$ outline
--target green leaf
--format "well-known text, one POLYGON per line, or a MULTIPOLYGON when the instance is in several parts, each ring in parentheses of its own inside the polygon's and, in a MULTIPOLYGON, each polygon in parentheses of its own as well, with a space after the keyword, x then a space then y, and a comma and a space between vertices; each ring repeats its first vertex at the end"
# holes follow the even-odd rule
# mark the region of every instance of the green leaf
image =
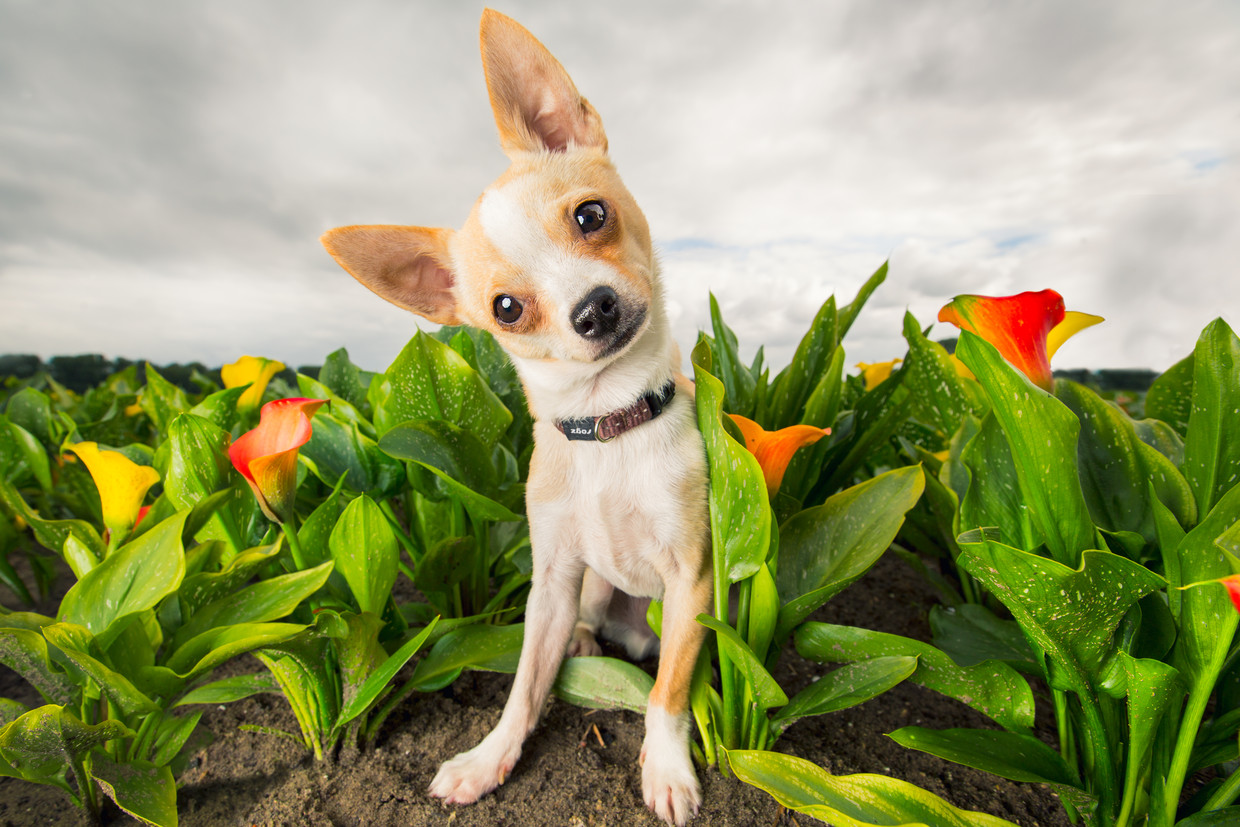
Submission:
POLYGON ((694 349, 692 357, 695 377, 697 418, 706 448, 710 477, 709 508, 714 559, 729 583, 737 582, 754 574, 765 559, 770 540, 771 516, 764 479, 756 459, 725 430, 722 419, 724 389, 722 383, 710 372, 709 349, 703 339, 694 349))
POLYGON ((1240 806, 1229 806, 1214 810, 1199 812, 1180 820, 1175 823, 1175 827, 1231 827, 1240 822, 1240 806))
POLYGON ((200 686, 187 693, 176 702, 175 706, 182 706, 196 704, 216 705, 229 703, 262 693, 280 692, 279 684, 269 672, 261 672, 233 676, 200 686))
POLYGON ((879 775, 863 774, 836 776, 801 758, 772 752, 728 750, 726 756, 729 767, 742 780, 767 792, 782 805, 838 827, 869 827, 876 824, 885 827, 1013 827, 1012 823, 983 813, 959 810, 933 794, 904 781, 879 775))
POLYGON ((842 342, 862 309, 874 292, 887 278, 889 262, 885 261, 866 281, 858 291, 852 302, 840 310, 836 339, 837 343, 842 342))
POLYGON ((1058 753, 1032 735, 1009 732, 973 729, 932 730, 919 727, 906 727, 891 733, 890 737, 902 746, 922 751, 953 762, 985 771, 1013 781, 1048 784, 1060 791, 1084 791, 1081 782, 1058 753))
POLYGON ((1000 619, 989 609, 979 604, 962 604, 954 607, 935 606, 931 608, 929 620, 935 645, 960 666, 970 667, 991 660, 1004 662, 1021 671, 1038 671, 1033 654, 1019 626, 1015 621, 1000 619))
POLYGON ((425 643, 432 633, 438 620, 432 622, 418 634, 405 643, 382 663, 373 673, 368 676, 342 708, 336 723, 336 727, 342 727, 369 708, 379 696, 388 686, 399 671, 425 643))
POLYGON ((482 624, 463 627, 444 635, 418 664, 411 679, 412 685, 421 692, 437 691, 449 685, 467 668, 505 672, 515 672, 522 645, 523 623, 506 626, 494 626, 482 624))
POLYGON ((414 462, 432 472, 442 483, 450 496, 459 498, 471 515, 477 519, 496 521, 519 521, 521 517, 496 500, 500 495, 495 477, 495 469, 489 452, 480 440, 468 431, 441 420, 420 420, 389 427, 379 443, 379 447, 391 456, 414 462))
POLYGON ((86 627, 105 649, 122 629, 122 621, 134 614, 152 608, 179 587, 185 571, 184 554, 181 535, 187 512, 181 512, 123 546, 89 572, 71 588, 62 600, 58 615, 59 619, 86 627))
POLYGON ((1131 657, 1127 652, 1119 651, 1116 655, 1110 680, 1103 685, 1104 691, 1116 698, 1127 698, 1128 724, 1128 743, 1125 763, 1127 778, 1126 785, 1136 785, 1150 769, 1151 761, 1150 757, 1163 716, 1172 708, 1178 709, 1186 690, 1177 670, 1158 660, 1131 657))
POLYGON ((191 414, 183 414, 172 420, 168 428, 169 468, 164 480, 165 493, 179 509, 188 509, 218 491, 231 486, 234 473, 227 455, 227 448, 231 440, 227 432, 205 419, 191 414))
POLYGON ((831 358, 806 402, 801 423, 823 428, 832 426, 838 415, 844 387, 843 374, 844 370, 845 352, 842 346, 837 346, 833 352, 831 358))
POLYGON ((172 652, 198 635, 213 628, 243 623, 260 623, 284 618, 324 585, 334 565, 332 560, 310 569, 293 572, 257 582, 202 606, 175 634, 170 645, 172 652))
POLYGON ((1168 506, 1183 525, 1196 523, 1196 507, 1191 488, 1171 461, 1139 438, 1132 421, 1118 406, 1104 401, 1090 390, 1073 382, 1058 380, 1056 384, 1056 396, 1079 418, 1081 429, 1078 445, 1078 461, 1083 492, 1093 521, 1098 527, 1113 532, 1128 531, 1139 533, 1151 546, 1156 543, 1153 509, 1149 499, 1151 482, 1159 499, 1168 506))
POLYGON ((912 675, 917 667, 917 658, 905 656, 874 657, 845 665, 822 676, 792 698, 788 704, 771 717, 771 726, 776 736, 800 718, 831 713, 855 706, 882 694, 912 675))
POLYGON ((993 413, 1001 425, 1010 447, 1022 494, 1054 558, 1061 563, 1076 565, 1083 550, 1093 547, 1095 533, 1083 495, 1077 469, 1078 420, 1063 404, 1030 382, 1025 376, 1002 359, 995 348, 978 336, 962 330, 956 353, 979 379, 991 401, 993 413))
POLYGON ((769 427, 775 429, 785 427, 800 421, 807 401, 817 386, 842 338, 839 328, 835 298, 831 296, 820 308, 798 347, 787 369, 777 379, 772 389, 768 419, 769 427))
POLYGON ((491 445, 503 434, 512 420, 512 415, 479 374, 455 350, 418 331, 384 374, 373 379, 370 388, 370 398, 374 407, 374 425, 381 436, 396 425, 411 420, 445 420, 455 426, 469 431, 486 445, 491 445))
POLYGON ((924 478, 921 466, 908 466, 890 471, 833 495, 822 505, 799 512, 780 527, 777 578, 778 592, 787 603, 781 611, 776 639, 780 639, 811 613, 864 574, 889 547, 903 523, 905 515, 919 499, 924 489, 924 478))
POLYGON ((248 549, 233 557, 224 568, 217 572, 202 572, 185 577, 178 591, 184 615, 191 616, 205 605, 231 594, 251 579, 262 566, 273 561, 279 550, 279 543, 248 549))
POLYGON ((55 551, 61 551, 67 539, 72 536, 93 555, 95 559, 101 559, 104 555, 106 547, 97 530, 89 523, 78 519, 58 520, 43 520, 25 501, 20 492, 4 479, 0 477, 0 500, 16 514, 26 520, 40 545, 55 551))
POLYGON ((188 681, 200 677, 231 658, 258 648, 276 646, 304 631, 307 627, 301 624, 277 623, 245 623, 211 629, 197 636, 175 651, 166 663, 166 667, 188 681))
POLYGON ((329 546, 338 571, 343 575, 363 613, 381 614, 394 585, 400 552, 397 540, 383 512, 369 497, 364 495, 351 501, 341 515, 330 537, 329 546))
POLYGON ((907 310, 904 319, 904 336, 909 346, 904 383, 914 397, 913 414, 919 420, 933 426, 944 436, 952 435, 961 425, 969 409, 967 392, 951 358, 942 346, 927 339, 915 317, 907 310))
POLYGON ((334 485, 344 474, 346 486, 353 491, 369 494, 380 501, 399 494, 405 483, 405 470, 403 464, 380 449, 376 442, 360 430, 357 423, 337 420, 334 410, 332 415, 320 415, 315 418, 313 436, 300 453, 317 477, 329 486, 334 485))
POLYGON ((158 827, 177 827, 176 786, 171 769, 167 766, 156 766, 144 761, 117 763, 105 755, 96 753, 93 757, 91 771, 95 779, 119 808, 143 822, 158 827))
POLYGON ((361 379, 360 370, 351 362, 346 348, 340 348, 327 356, 320 371, 318 380, 335 395, 345 400, 352 406, 360 409, 365 402, 366 392, 361 379))
POLYGON ((146 384, 139 398, 139 404, 161 434, 168 434, 170 424, 177 415, 191 407, 188 398, 183 390, 162 377, 148 361, 145 366, 146 384))
POLYGON ((422 558, 417 565, 414 582, 425 592, 444 592, 466 579, 472 572, 475 558, 476 540, 470 536, 462 538, 447 538, 434 545, 422 558))
POLYGON ((4 451, 13 451, 12 457, 21 461, 38 483, 44 492, 51 493, 52 487, 50 465, 46 451, 34 435, 18 424, 5 417, 0 419, 0 431, 6 431, 9 442, 4 451))
POLYGON ((12 395, 5 406, 5 414, 9 420, 33 435, 50 450, 55 450, 61 441, 53 434, 52 402, 46 394, 33 387, 26 387, 12 395))
POLYGON ((976 666, 961 666, 929 643, 855 627, 809 622, 796 631, 796 650, 801 656, 825 663, 842 663, 872 657, 904 656, 918 658, 918 667, 908 680, 966 704, 991 718, 1007 729, 1022 730, 1033 727, 1033 694, 1027 681, 1005 663, 991 660, 976 666))
POLYGON ((1240 441, 1234 437, 1240 430, 1240 339, 1220 317, 1208 325, 1199 338, 1194 354, 1194 371, 1191 408, 1185 446, 1185 474, 1196 498, 1198 514, 1206 514, 1223 496, 1240 481, 1240 441))
POLYGON ((900 636, 852 627, 812 622, 799 628, 795 638, 798 654, 822 662, 847 662, 887 656, 916 657, 918 665, 909 681, 961 701, 991 718, 1008 730, 1027 730, 1034 724, 1034 700, 1028 682, 1010 667, 998 660, 967 667, 957 665, 949 656, 927 643, 900 636))
MULTIPOLYGON (((1040 530, 1032 524, 1029 509, 1021 493, 1019 479, 1010 446, 994 413, 987 413, 976 432, 964 445, 954 471, 965 469, 964 481, 967 485, 959 510, 959 527, 962 533, 987 528, 998 528, 998 539, 1009 545, 1034 551, 1042 542, 1040 530)), ((954 478, 953 487, 962 480, 954 478)))
MULTIPOLYGON (((1190 687, 1197 687, 1201 682, 1212 683, 1220 670, 1240 617, 1232 606, 1225 590, 1219 586, 1199 586, 1182 590, 1169 587, 1168 595, 1180 632, 1174 651, 1174 661, 1190 687)), ((1236 486, 1221 499, 1199 524, 1185 535, 1169 554, 1164 548, 1169 584, 1176 587, 1218 579, 1233 574, 1231 563, 1219 549, 1216 541, 1240 521, 1240 486, 1236 486)), ((1175 536, 1174 528, 1167 528, 1166 533, 1175 536)))
POLYGON ((711 293, 709 297, 712 328, 714 335, 713 353, 717 358, 716 368, 725 388, 725 410, 745 416, 751 416, 754 408, 755 380, 752 374, 746 368, 739 357, 737 339, 734 333, 724 322, 715 296, 711 293))
MULTIPOLYGON (((86 724, 59 705, 46 705, 30 710, 0 730, 0 775, 9 775, 38 783, 51 784, 73 793, 64 776, 71 767, 76 773, 82 769, 82 757, 96 746, 117 738, 132 737, 134 732, 115 719, 108 719, 96 725, 86 724)), ((79 775, 79 783, 90 783, 79 775)))
POLYGON ((160 708, 157 704, 134 685, 130 679, 104 663, 96 657, 98 650, 91 652, 93 638, 83 627, 65 623, 57 623, 45 627, 43 634, 47 641, 56 647, 99 686, 100 690, 119 708, 124 716, 144 715, 158 712, 160 708))
POLYGON ((640 713, 645 713, 647 700, 655 679, 634 664, 609 657, 573 657, 563 660, 553 688, 554 693, 561 699, 578 706, 593 709, 626 709, 640 713))
POLYGON ((0 615, 0 662, 18 674, 33 686, 46 702, 67 706, 80 700, 80 690, 60 666, 54 663, 41 629, 52 623, 52 619, 23 613, 0 615), (23 623, 24 618, 38 619, 35 623, 23 623))
POLYGON ((1057 689, 1071 689, 1084 697, 1094 697, 1102 665, 1110 653, 1113 635, 1120 621, 1135 602, 1165 585, 1162 578, 1128 559, 1107 551, 1087 550, 1081 556, 1081 567, 1074 570, 1058 562, 990 541, 964 547, 957 563, 979 581, 1009 609, 1026 634, 1059 668, 1051 671, 1052 683, 1057 689))
POLYGON ((698 622, 715 632, 732 665, 738 669, 750 691, 757 707, 762 710, 783 706, 788 703, 788 698, 781 688, 745 642, 733 628, 709 615, 701 614, 697 618, 698 622))
POLYGON ((1193 379, 1195 371, 1194 354, 1189 354, 1158 377, 1148 390, 1145 400, 1145 414, 1166 423, 1182 436, 1187 433, 1192 406, 1193 379))

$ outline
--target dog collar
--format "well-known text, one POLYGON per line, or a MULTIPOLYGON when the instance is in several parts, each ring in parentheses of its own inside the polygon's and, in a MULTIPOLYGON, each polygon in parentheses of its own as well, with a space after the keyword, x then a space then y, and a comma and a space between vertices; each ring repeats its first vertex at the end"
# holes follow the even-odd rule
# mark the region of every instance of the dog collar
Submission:
POLYGON ((600 416, 556 421, 555 426, 570 440, 606 442, 660 415, 673 398, 675 390, 674 381, 669 380, 659 391, 646 393, 630 406, 600 416))

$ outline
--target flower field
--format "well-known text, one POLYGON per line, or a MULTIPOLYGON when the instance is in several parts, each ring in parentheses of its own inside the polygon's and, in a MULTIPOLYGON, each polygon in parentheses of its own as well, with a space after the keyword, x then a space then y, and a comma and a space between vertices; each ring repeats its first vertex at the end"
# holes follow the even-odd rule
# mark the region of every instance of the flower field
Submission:
MULTIPOLYGON (((709 459, 714 605, 691 693, 695 752, 708 800, 719 779, 737 779, 795 812, 836 825, 996 825, 1022 823, 956 806, 918 779, 873 773, 838 774, 782 748, 814 724, 911 685, 962 708, 979 726, 897 726, 884 733, 903 748, 1055 793, 1068 820, 1107 827, 1240 824, 1240 672, 1235 645, 1240 593, 1240 338, 1219 318, 1143 396, 1121 408, 1084 385, 1053 377, 1049 360, 1066 337, 1103 320, 1065 307, 1056 291, 946 299, 933 335, 959 337, 954 355, 928 336, 930 322, 905 315, 902 358, 849 375, 842 341, 887 272, 884 264, 849 304, 824 303, 785 369, 740 361, 740 345, 712 299, 712 325, 691 351, 698 420, 709 459), (832 623, 831 602, 876 567, 918 578, 928 595, 929 641, 881 631, 865 618, 832 623)), ((377 760, 396 720, 426 714, 485 674, 515 671, 532 562, 523 499, 533 426, 516 373, 491 337, 462 327, 417 334, 383 373, 360 370, 342 349, 290 385, 276 361, 246 356, 190 391, 137 364, 78 394, 42 374, 0 387, 0 660, 27 683, 39 703, 0 699, 0 789, 46 784, 92 819, 114 807, 147 824, 177 825, 186 793, 177 789, 204 750, 203 712, 268 697, 288 706, 291 737, 310 763, 334 767, 377 760)), ((642 711, 654 680, 645 667, 607 656, 568 659, 554 686, 559 701, 579 708, 642 711)), ((662 614, 655 601, 647 618, 657 634, 662 614)))

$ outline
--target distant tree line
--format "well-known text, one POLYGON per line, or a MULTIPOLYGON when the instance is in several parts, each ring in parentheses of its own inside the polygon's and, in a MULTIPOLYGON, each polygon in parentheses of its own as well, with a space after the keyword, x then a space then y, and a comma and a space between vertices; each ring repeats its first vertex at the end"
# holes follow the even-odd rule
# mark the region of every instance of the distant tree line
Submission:
MULTIPOLYGON (((99 354, 85 354, 69 356, 53 356, 46 363, 38 355, 24 354, 0 355, 0 386, 9 378, 28 379, 43 371, 58 383, 77 393, 82 393, 100 384, 108 377, 134 364, 138 364, 137 377, 139 383, 145 382, 145 360, 130 360, 125 358, 109 359, 99 354)), ((222 385, 219 367, 209 368, 199 362, 153 365, 159 374, 170 382, 190 392, 199 392, 203 389, 193 380, 197 376, 222 385)), ((297 371, 317 378, 319 370, 318 366, 303 366, 297 371)), ((286 369, 280 376, 295 386, 296 380, 293 371, 286 369)))

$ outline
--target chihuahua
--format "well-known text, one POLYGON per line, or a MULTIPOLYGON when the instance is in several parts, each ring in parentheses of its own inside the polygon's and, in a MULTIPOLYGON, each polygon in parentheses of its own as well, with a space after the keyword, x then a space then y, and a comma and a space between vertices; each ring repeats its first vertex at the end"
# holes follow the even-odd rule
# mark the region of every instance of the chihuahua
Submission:
POLYGON ((487 9, 481 20, 481 49, 488 92, 501 144, 512 165, 480 197, 460 230, 387 225, 338 227, 322 236, 325 247, 344 269, 382 298, 437 323, 470 325, 491 332, 508 353, 522 381, 535 422, 535 444, 526 492, 534 568, 518 671, 499 724, 478 746, 444 763, 430 785, 429 794, 454 803, 471 803, 505 781, 539 717, 564 655, 599 655, 596 634, 617 641, 638 659, 661 649, 656 680, 648 700, 641 757, 643 800, 664 821, 682 826, 697 809, 701 797, 689 750, 689 685, 705 631, 695 618, 711 607, 707 471, 703 443, 696 424, 692 384, 679 372, 680 354, 669 332, 657 263, 646 220, 609 159, 602 121, 560 64, 525 28, 502 14, 487 9), (646 625, 644 609, 650 598, 663 600, 661 642, 646 625))

